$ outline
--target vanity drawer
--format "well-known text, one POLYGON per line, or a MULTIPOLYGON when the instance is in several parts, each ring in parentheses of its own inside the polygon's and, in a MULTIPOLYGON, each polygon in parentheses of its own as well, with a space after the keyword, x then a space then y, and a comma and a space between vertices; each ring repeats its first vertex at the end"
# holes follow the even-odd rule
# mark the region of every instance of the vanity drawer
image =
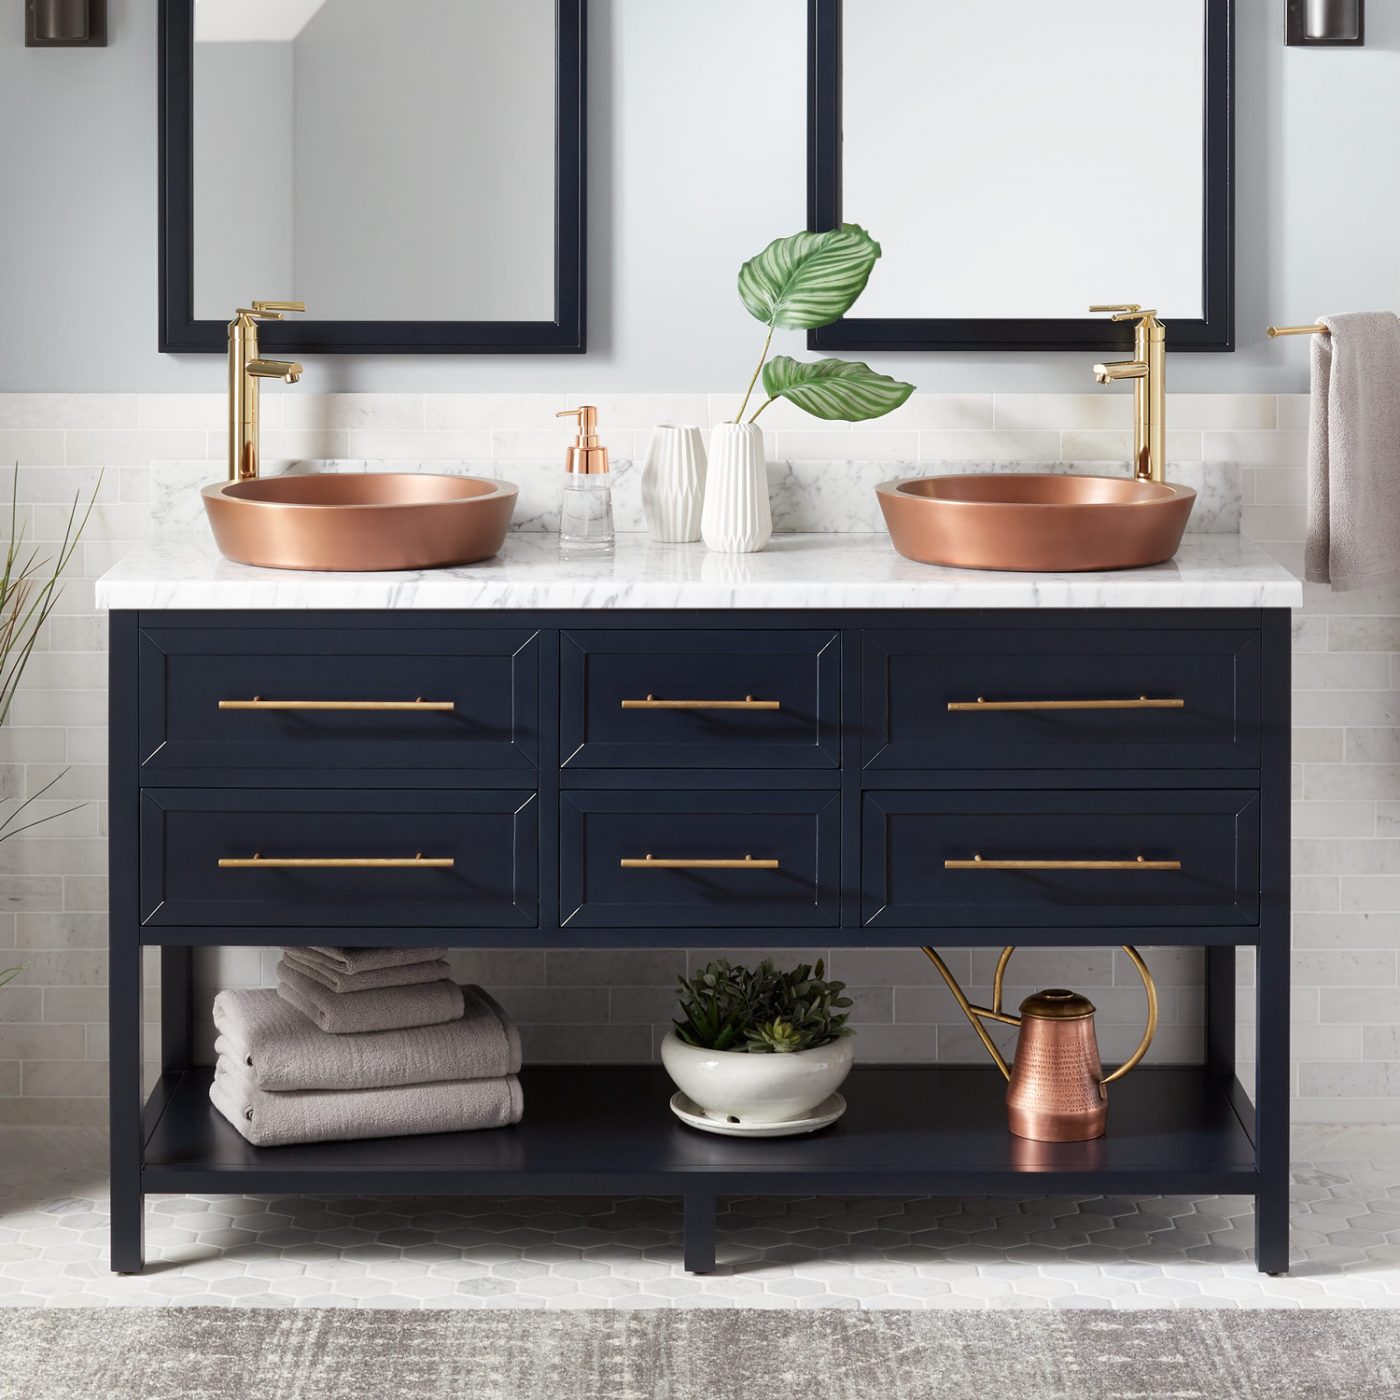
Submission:
POLYGON ((534 629, 355 627, 243 628, 143 627, 140 632, 140 751, 144 779, 157 782, 167 769, 218 769, 286 773, 293 782, 311 770, 486 768, 518 769, 532 781, 538 758, 540 637, 534 629))
POLYGON ((717 928, 834 927, 838 924, 839 794, 832 792, 775 792, 641 793, 569 791, 561 794, 560 921, 562 927, 678 927, 717 928))
POLYGON ((537 796, 530 791, 430 792, 239 791, 214 792, 186 789, 145 789, 140 798, 140 911, 145 925, 264 927, 535 927, 537 923, 537 796), (350 864, 275 866, 274 860, 346 862, 350 864), (392 866, 353 862, 404 861, 392 866), (247 864, 256 856, 268 865, 247 864))
POLYGON ((561 633, 561 764, 575 768, 675 768, 760 767, 784 769, 835 769, 840 763, 839 726, 840 634, 834 630, 573 630, 561 633))
POLYGON ((862 634, 863 766, 871 770, 930 769, 1249 769, 1260 764, 1260 649, 1258 632, 1246 629, 1046 628, 872 629, 862 634))
POLYGON ((1259 914, 1259 794, 1239 791, 1055 792, 895 792, 865 793, 862 862, 862 922, 869 927, 928 927, 932 939, 939 927, 1136 927, 1257 925, 1259 914), (1046 863, 1048 867, 996 868, 1003 861, 1046 863), (1110 868, 1073 868, 1077 862, 1099 863, 1110 868))

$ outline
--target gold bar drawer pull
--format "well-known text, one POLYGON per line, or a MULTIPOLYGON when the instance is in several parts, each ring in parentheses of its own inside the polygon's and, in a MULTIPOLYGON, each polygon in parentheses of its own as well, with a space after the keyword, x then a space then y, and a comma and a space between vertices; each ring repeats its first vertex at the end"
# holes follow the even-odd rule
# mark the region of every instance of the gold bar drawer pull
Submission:
POLYGON ((1181 862, 1176 860, 1148 860, 1140 855, 1133 859, 1113 860, 1010 859, 1006 860, 986 860, 978 854, 970 860, 944 860, 945 870, 1055 871, 1181 871, 1181 862))
POLYGON ((643 858, 622 858, 619 866, 623 869, 731 869, 776 870, 781 867, 777 859, 755 858, 748 854, 744 858, 710 859, 658 858, 649 853, 643 858))
POLYGON ((1153 698, 1142 695, 1136 698, 1089 700, 1045 700, 989 701, 980 696, 974 701, 952 701, 947 704, 948 712, 1066 711, 1157 709, 1184 709, 1184 700, 1179 698, 1153 698))
POLYGON ((299 700, 271 700, 256 696, 248 700, 220 700, 217 707, 221 710, 248 711, 343 711, 452 712, 455 708, 454 701, 430 701, 419 697, 411 701, 299 700))
POLYGON ((781 708, 779 701, 755 699, 751 694, 740 700, 708 699, 688 699, 666 700, 658 699, 649 693, 644 699, 623 699, 620 703, 621 709, 658 710, 747 710, 776 711, 781 708))
POLYGON ((452 857, 426 857, 419 853, 412 857, 372 858, 266 858, 256 852, 249 858, 220 858, 217 865, 221 869, 452 869, 455 863, 452 857))

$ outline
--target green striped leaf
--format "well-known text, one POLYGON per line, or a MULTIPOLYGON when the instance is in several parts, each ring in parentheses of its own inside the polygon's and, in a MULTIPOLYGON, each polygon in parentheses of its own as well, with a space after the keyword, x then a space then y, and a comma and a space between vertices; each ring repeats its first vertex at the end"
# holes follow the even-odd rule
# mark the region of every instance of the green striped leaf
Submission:
POLYGON ((823 233, 804 232, 776 240, 739 270, 738 289, 745 306, 755 318, 775 328, 813 328, 830 324, 846 312, 862 292, 881 249, 864 229, 850 223, 823 233))
POLYGON ((763 367, 763 385, 769 398, 784 397, 815 417, 831 420, 858 421, 878 417, 900 406, 914 390, 914 386, 875 372, 865 363, 828 359, 805 363, 786 356, 776 356, 763 367))

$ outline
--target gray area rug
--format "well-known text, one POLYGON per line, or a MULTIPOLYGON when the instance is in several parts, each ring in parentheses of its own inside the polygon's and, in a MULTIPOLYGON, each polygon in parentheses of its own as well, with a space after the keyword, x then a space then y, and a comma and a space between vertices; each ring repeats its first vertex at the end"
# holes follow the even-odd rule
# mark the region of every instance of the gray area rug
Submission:
POLYGON ((0 1396, 39 1400, 456 1400, 783 1400, 925 1400, 932 1397, 1004 1396, 1022 1400, 1365 1400, 1394 1394, 1400 1384, 1400 1314, 1379 1311, 907 1312, 775 1311, 566 1313, 121 1308, 0 1310, 0 1396))

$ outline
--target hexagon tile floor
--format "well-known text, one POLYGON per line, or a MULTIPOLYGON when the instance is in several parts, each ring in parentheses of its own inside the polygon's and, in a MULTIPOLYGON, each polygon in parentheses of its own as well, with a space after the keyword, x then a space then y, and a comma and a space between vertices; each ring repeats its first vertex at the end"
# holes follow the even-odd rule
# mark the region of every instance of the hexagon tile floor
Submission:
POLYGON ((1246 1198, 732 1199, 721 1212, 719 1272, 701 1278, 681 1268, 679 1204, 668 1199, 463 1199, 303 1197, 156 1197, 147 1202, 147 1271, 138 1277, 115 1277, 107 1271, 107 1194, 101 1133, 75 1129, 14 1129, 0 1137, 0 1305, 188 1305, 398 1307, 767 1307, 919 1308, 1400 1306, 1400 1128, 1303 1129, 1295 1134, 1291 1276, 1261 1277, 1251 1262, 1251 1204, 1246 1198))

